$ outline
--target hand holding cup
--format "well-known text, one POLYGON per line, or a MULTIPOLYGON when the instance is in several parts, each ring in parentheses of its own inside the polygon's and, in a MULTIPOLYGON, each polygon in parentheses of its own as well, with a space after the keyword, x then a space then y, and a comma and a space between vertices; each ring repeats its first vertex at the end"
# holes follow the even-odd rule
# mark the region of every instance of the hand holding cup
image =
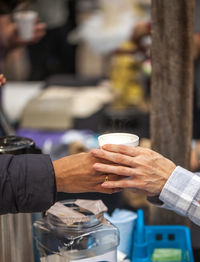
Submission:
POLYGON ((15 13, 13 17, 16 24, 18 36, 18 42, 25 43, 36 43, 45 35, 46 27, 44 23, 37 22, 39 21, 37 12, 28 10, 26 11, 19 11, 15 13))
POLYGON ((159 195, 163 187, 175 168, 177 167, 173 162, 156 152, 152 150, 146 148, 124 145, 118 142, 114 144, 104 144, 101 149, 92 150, 93 156, 112 162, 113 164, 100 163, 96 163, 94 166, 95 170, 100 172, 109 173, 118 175, 128 179, 120 179, 116 181, 112 181, 110 180, 103 183, 101 187, 108 188, 131 188, 134 192, 144 194, 148 196, 152 196, 159 195))

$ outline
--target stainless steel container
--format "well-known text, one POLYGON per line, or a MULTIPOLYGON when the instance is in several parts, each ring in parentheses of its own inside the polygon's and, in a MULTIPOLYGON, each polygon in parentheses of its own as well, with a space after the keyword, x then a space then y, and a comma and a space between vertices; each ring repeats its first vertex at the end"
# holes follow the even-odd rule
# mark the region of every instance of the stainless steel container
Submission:
POLYGON ((97 216, 96 216, 91 212, 76 205, 73 200, 64 201, 64 205, 88 217, 88 222, 74 222, 68 226, 57 217, 51 214, 49 214, 34 223, 35 231, 35 237, 40 254, 40 258, 41 262, 67 262, 71 261, 76 262, 92 262, 96 261, 117 262, 117 247, 119 243, 119 236, 118 229, 104 218, 103 212, 97 216))

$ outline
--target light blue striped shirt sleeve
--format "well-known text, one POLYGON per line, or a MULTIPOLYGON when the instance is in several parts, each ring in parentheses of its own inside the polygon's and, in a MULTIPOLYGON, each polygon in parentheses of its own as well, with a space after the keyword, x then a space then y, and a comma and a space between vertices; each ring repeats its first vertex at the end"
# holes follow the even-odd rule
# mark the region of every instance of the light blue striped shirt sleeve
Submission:
POLYGON ((195 223, 200 226, 200 173, 193 173, 179 166, 177 166, 173 173, 172 173, 170 177, 163 188, 159 197, 159 199, 164 203, 161 207, 169 209, 179 214, 187 217, 195 223))

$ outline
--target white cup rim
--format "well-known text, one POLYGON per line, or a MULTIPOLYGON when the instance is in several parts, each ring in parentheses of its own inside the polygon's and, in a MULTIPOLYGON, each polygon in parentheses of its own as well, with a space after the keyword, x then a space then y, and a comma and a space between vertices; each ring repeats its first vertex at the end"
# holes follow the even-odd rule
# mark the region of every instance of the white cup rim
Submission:
POLYGON ((14 19, 21 20, 27 19, 34 20, 38 17, 38 13, 36 11, 30 10, 23 10, 21 11, 16 11, 13 15, 14 19))
POLYGON ((107 144, 114 144, 111 142, 106 142, 105 140, 109 137, 127 137, 131 138, 130 141, 128 141, 124 143, 114 143, 117 144, 127 144, 125 145, 131 144, 129 145, 134 144, 132 145, 137 146, 139 143, 139 137, 137 135, 129 133, 121 133, 117 132, 119 133, 111 133, 100 135, 98 138, 99 146, 101 146, 107 144), (104 139, 104 143, 103 141, 104 139))

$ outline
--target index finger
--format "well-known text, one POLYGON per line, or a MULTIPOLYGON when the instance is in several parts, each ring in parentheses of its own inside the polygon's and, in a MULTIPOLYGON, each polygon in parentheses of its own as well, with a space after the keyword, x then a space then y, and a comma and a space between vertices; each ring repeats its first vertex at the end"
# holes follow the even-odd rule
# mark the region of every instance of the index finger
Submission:
POLYGON ((131 146, 121 145, 111 144, 107 144, 102 147, 102 148, 107 151, 118 153, 124 154, 125 155, 134 157, 140 154, 144 151, 144 148, 137 146, 138 147, 131 146))

